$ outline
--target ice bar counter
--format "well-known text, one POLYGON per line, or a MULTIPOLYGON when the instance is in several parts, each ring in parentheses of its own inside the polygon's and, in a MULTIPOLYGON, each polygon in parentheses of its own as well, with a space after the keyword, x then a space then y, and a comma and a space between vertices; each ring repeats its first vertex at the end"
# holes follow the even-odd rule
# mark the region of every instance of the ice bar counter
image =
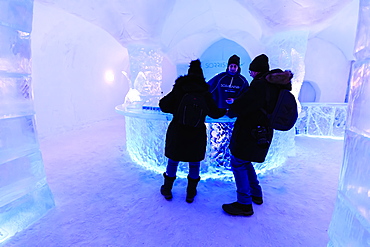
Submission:
MULTIPOLYGON (((169 123, 172 119, 172 114, 164 113, 156 106, 149 106, 127 107, 123 104, 115 107, 116 112, 125 116, 126 128, 126 143, 127 151, 133 161, 138 164, 150 170, 160 173, 164 173, 167 163, 167 159, 164 155, 165 139, 167 128, 169 123)), ((230 169, 230 152, 228 148, 229 141, 234 123, 236 119, 225 116, 218 119, 206 118, 207 136, 207 146, 205 158, 201 163, 201 175, 202 179, 213 178, 225 179, 226 180, 232 179, 232 173, 230 169)), ((255 163, 256 172, 261 175, 267 171, 282 165, 288 156, 295 154, 295 145, 294 140, 295 134, 294 129, 286 132, 275 131, 273 140, 268 154, 264 163, 255 163)), ((178 172, 178 177, 186 177, 188 170, 188 164, 185 162, 180 162, 178 172)))

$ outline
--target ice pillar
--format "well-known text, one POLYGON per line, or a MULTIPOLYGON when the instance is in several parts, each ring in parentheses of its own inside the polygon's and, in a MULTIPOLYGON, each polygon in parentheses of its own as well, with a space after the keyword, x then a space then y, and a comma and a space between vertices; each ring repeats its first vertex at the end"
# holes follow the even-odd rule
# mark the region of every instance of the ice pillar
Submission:
POLYGON ((162 78, 162 65, 163 57, 162 53, 159 48, 155 48, 142 46, 130 45, 128 49, 130 61, 130 89, 125 99, 125 105, 128 106, 132 105, 132 103, 137 103, 140 109, 142 105, 151 106, 158 106, 158 102, 160 98, 162 92, 161 88, 162 78))
POLYGON ((32 27, 33 0, 0 0, 0 245, 12 236, 40 218, 55 204, 46 180, 35 125, 31 84, 31 56, 30 35, 32 27))
MULTIPOLYGON (((141 112, 144 106, 157 107, 159 100, 162 96, 161 84, 162 82, 162 69, 163 53, 157 48, 148 46, 136 45, 130 45, 128 49, 130 61, 130 73, 127 73, 130 81, 130 88, 122 108, 141 112)), ((126 136, 127 150, 133 160, 137 163, 146 166, 150 169, 151 165, 158 166, 165 163, 165 158, 163 154, 164 141, 163 134, 167 128, 167 123, 162 121, 152 121, 149 119, 142 119, 129 116, 125 116, 126 126, 126 136)))
MULTIPOLYGON (((283 70, 291 70, 294 74, 292 82, 292 92, 297 99, 304 76, 305 72, 304 61, 306 51, 308 36, 308 31, 288 31, 275 34, 275 35, 266 41, 266 45, 267 49, 266 52, 269 58, 270 68, 271 69, 279 68, 283 70)), ((265 171, 279 166, 284 163, 287 157, 295 155, 295 128, 293 128, 289 131, 274 131, 274 137, 268 153, 265 162, 255 164, 255 168, 263 173, 265 171)), ((301 106, 297 100, 299 107, 301 106)))
POLYGON ((370 138, 370 32, 370 0, 361 0, 355 47, 355 62, 352 68, 352 73, 347 121, 345 133, 345 145, 343 162, 339 180, 338 192, 335 207, 329 229, 329 234, 330 240, 328 246, 370 246, 370 138))

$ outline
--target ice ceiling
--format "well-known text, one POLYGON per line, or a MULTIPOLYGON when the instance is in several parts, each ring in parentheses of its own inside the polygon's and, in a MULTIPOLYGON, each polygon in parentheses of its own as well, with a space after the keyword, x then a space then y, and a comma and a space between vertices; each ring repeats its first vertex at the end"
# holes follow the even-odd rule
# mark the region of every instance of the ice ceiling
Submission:
POLYGON ((140 42, 159 45, 163 51, 170 50, 183 42, 194 42, 198 39, 207 40, 211 43, 223 36, 225 38, 239 36, 241 40, 245 35, 251 35, 256 39, 273 32, 296 29, 309 29, 311 33, 317 31, 329 24, 333 16, 337 13, 352 0, 279 0, 230 0, 226 1, 216 0, 124 0, 78 0, 74 1, 56 0, 35 0, 41 3, 57 7, 95 24, 108 32, 124 46, 133 42, 140 42))

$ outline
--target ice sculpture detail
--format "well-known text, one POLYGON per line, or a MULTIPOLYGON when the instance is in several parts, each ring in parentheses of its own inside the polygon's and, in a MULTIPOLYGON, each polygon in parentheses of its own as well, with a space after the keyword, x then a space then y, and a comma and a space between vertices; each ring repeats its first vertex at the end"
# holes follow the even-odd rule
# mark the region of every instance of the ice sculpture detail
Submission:
POLYGON ((347 103, 302 103, 301 113, 300 111, 299 117, 295 126, 297 135, 305 135, 315 137, 326 137, 339 139, 343 139, 346 122, 347 112, 347 103))
POLYGON ((18 232, 27 227, 40 218, 50 209, 54 206, 54 200, 46 180, 41 154, 39 147, 34 117, 33 98, 31 87, 31 56, 30 37, 32 22, 33 0, 2 0, 0 6, 0 132, 0 244, 18 232))
POLYGON ((130 84, 129 90, 125 97, 124 103, 122 105, 123 109, 141 109, 144 104, 147 106, 158 106, 158 101, 162 95, 161 89, 162 73, 162 68, 161 64, 163 59, 161 52, 156 49, 151 48, 131 45, 129 48, 130 64, 130 74, 124 71, 122 72, 127 78, 130 84))
POLYGON ((343 162, 341 171, 337 198, 329 230, 330 241, 327 245, 331 247, 350 246, 370 246, 370 168, 369 164, 370 156, 370 109, 369 105, 370 93, 370 31, 370 0, 361 0, 360 3, 358 27, 355 49, 355 54, 356 60, 353 66, 352 71, 350 94, 348 104, 348 111, 347 124, 345 132, 345 148, 343 162))

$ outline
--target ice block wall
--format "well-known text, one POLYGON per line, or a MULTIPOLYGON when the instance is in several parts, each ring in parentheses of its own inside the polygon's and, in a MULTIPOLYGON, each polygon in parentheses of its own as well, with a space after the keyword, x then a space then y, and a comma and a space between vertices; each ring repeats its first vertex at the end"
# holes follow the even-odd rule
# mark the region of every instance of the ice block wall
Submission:
POLYGON ((33 0, 0 0, 0 245, 12 236, 43 216, 46 212, 54 206, 54 200, 46 180, 41 153, 39 147, 34 117, 31 72, 31 53, 30 38, 32 23, 33 0))
POLYGON ((370 167, 369 163, 370 157, 370 109, 369 105, 370 101, 370 0, 361 0, 360 5, 359 16, 355 49, 355 62, 352 69, 352 73, 346 130, 345 133, 345 144, 344 157, 340 177, 337 198, 329 230, 329 234, 330 240, 328 246, 332 247, 349 246, 370 246, 370 167))

